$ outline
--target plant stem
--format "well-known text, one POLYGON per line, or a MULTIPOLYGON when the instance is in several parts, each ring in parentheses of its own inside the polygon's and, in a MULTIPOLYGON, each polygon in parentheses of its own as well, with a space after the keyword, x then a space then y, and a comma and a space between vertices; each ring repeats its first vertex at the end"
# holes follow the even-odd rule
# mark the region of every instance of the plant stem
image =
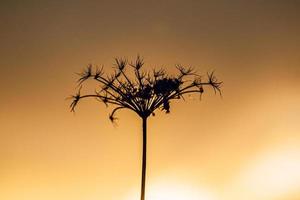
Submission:
POLYGON ((143 142, 142 159, 142 171, 141 188, 141 200, 145 200, 145 196, 146 176, 146 164, 147 146, 147 117, 142 117, 143 135, 143 142))

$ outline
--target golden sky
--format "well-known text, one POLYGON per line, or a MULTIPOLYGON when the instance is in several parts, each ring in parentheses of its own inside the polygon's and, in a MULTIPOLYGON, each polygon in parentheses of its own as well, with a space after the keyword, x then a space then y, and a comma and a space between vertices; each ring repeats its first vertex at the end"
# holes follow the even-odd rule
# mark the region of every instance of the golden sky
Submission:
POLYGON ((224 81, 223 99, 207 89, 201 102, 197 97, 171 104, 171 115, 159 114, 149 119, 147 200, 300 200, 300 194, 300 36, 300 2, 295 0, 253 1, 193 1, 189 0, 157 1, 25 1, 1 1, 0 12, 0 92, 0 200, 7 200, 99 200, 138 200, 140 183, 141 135, 141 120, 129 111, 119 112, 118 126, 114 127, 108 119, 109 109, 95 101, 85 101, 80 104, 75 115, 69 112, 69 102, 64 99, 75 91, 76 73, 90 63, 104 65, 109 72, 114 57, 121 55, 133 60, 138 53, 144 57, 147 69, 154 67, 164 67, 172 73, 174 64, 193 66, 201 74, 214 70, 220 80, 224 81))

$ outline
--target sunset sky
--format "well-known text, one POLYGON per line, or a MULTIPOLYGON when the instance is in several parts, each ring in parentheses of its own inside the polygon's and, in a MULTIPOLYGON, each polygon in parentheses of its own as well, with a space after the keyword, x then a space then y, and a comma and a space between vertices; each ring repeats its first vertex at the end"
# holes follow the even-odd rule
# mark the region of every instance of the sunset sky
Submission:
POLYGON ((199 0, 139 1, 100 1, 3 0, 0 7, 0 93, 0 200, 138 200, 141 174, 141 120, 131 111, 118 112, 118 126, 114 126, 107 118, 111 109, 93 100, 80 102, 75 114, 69 112, 70 101, 65 98, 76 92, 76 72, 80 72, 88 63, 104 65, 107 72, 111 71, 114 57, 125 57, 132 61, 139 53, 145 60, 145 70, 160 66, 173 73, 175 64, 194 67, 200 74, 215 70, 216 76, 223 81, 222 98, 211 90, 206 89, 201 101, 195 96, 171 104, 171 114, 158 113, 149 119, 148 130, 147 200, 300 200, 300 2, 295 0, 252 1, 240 0, 203 1, 199 0))

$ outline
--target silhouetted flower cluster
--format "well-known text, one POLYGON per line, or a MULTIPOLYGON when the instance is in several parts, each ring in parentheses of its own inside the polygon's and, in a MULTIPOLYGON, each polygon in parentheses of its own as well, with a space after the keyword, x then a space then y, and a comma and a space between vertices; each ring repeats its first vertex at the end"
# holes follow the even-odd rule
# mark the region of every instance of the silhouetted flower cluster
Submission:
POLYGON ((206 81, 202 81, 201 77, 191 68, 186 68, 180 65, 176 66, 178 73, 176 76, 170 76, 163 70, 154 70, 146 72, 141 70, 144 64, 143 60, 139 55, 134 62, 129 62, 125 59, 119 58, 115 59, 115 70, 113 74, 106 76, 102 68, 97 68, 93 69, 92 65, 88 65, 86 69, 81 73, 78 82, 80 86, 77 94, 71 96, 73 100, 70 107, 73 112, 78 103, 81 99, 93 97, 102 102, 107 106, 111 104, 115 106, 108 118, 113 122, 116 120, 115 115, 118 110, 126 108, 135 112, 143 118, 147 118, 150 114, 155 115, 154 112, 158 109, 164 110, 166 113, 170 113, 170 100, 183 99, 183 96, 187 94, 197 93, 201 96, 204 91, 204 86, 211 86, 215 92, 221 93, 220 89, 222 82, 219 82, 213 73, 208 73, 206 81), (89 79, 93 79, 99 83, 99 88, 92 94, 81 95, 81 88, 84 82, 89 79), (134 78, 129 75, 128 70, 133 70, 134 74, 134 78))

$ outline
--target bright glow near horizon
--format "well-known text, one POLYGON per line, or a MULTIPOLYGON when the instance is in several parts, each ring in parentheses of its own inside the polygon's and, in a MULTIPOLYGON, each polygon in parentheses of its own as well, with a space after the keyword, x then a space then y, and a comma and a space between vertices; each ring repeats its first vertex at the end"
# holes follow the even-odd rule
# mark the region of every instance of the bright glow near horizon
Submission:
MULTIPOLYGON (((190 185, 182 183, 176 182, 171 182, 173 181, 167 182, 162 181, 155 183, 153 186, 151 185, 146 186, 148 187, 146 198, 148 200, 216 200, 211 192, 202 188, 194 187, 190 185)), ((129 200, 138 199, 138 198, 133 192, 124 200, 129 200)))
MULTIPOLYGON (((275 148, 260 155, 246 166, 246 168, 242 170, 235 183, 232 190, 239 191, 234 195, 238 195, 242 199, 248 200, 252 199, 263 200, 275 199, 282 196, 286 196, 288 194, 292 194, 299 190, 300 180, 300 156, 300 147, 294 144, 287 144, 277 148, 275 148)), ((231 193, 231 190, 228 192, 231 193)))

